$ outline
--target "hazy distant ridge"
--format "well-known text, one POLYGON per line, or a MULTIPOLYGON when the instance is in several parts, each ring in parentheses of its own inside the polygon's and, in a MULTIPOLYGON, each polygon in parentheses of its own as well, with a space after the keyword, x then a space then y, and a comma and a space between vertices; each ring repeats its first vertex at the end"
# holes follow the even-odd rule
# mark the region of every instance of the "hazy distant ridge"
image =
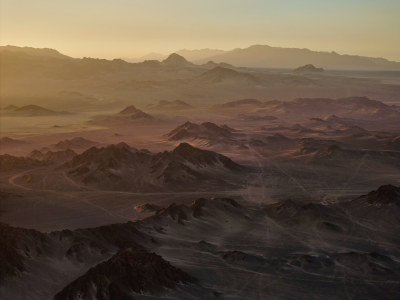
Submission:
POLYGON ((327 69, 358 70, 400 70, 400 62, 396 62, 381 58, 376 58, 351 55, 342 55, 335 52, 318 52, 307 49, 289 48, 273 47, 266 45, 255 45, 242 49, 236 49, 212 56, 196 61, 196 63, 204 63, 211 60, 217 62, 224 62, 238 66, 245 67, 280 68, 288 68, 292 69, 307 64, 312 64, 327 69))

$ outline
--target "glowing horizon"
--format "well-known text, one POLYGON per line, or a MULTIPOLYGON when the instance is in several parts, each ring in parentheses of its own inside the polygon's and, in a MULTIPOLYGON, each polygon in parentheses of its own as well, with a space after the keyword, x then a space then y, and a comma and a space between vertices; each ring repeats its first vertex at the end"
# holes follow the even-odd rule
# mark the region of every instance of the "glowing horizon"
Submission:
POLYGON ((10 45, 43 48, 52 48, 72 57, 135 58, 154 52, 165 55, 183 49, 201 49, 206 48, 228 50, 259 44, 277 47, 304 48, 316 51, 334 51, 341 54, 381 57, 400 62, 400 19, 398 15, 400 8, 400 2, 393 0, 374 1, 370 0, 339 0, 333 3, 317 0, 296 1, 292 0, 279 1, 275 0, 221 0, 217 1, 207 0, 201 2, 178 0, 159 1, 155 0, 146 0, 87 1, 71 0, 48 1, 44 0, 28 1, 1 0, 0 35, 1 45, 10 45))

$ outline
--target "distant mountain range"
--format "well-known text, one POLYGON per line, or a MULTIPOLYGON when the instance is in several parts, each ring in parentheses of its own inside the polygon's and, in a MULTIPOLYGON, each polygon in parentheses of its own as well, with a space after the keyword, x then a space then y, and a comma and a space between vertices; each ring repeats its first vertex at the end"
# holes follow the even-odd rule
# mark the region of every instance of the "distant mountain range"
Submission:
POLYGON ((188 60, 194 62, 202 60, 206 60, 209 57, 211 57, 226 53, 226 51, 217 49, 203 49, 191 50, 184 49, 176 51, 176 53, 184 57, 188 60))
MULTIPOLYGON (((352 55, 344 55, 333 52, 320 52, 307 49, 274 47, 266 45, 254 45, 247 48, 238 48, 230 51, 226 51, 213 49, 189 50, 180 50, 166 58, 164 55, 153 53, 140 58, 141 61, 148 60, 162 61, 161 65, 168 66, 172 65, 177 66, 188 66, 192 63, 203 65, 211 61, 216 64, 221 63, 226 63, 241 67, 274 68, 286 68, 293 69, 310 64, 326 69, 337 70, 400 70, 400 62, 390 61, 384 58, 377 58, 352 55), (187 59, 190 63, 181 59, 181 57, 187 59)), ((42 49, 27 47, 5 46, 0 46, 0 55, 7 55, 7 61, 16 58, 15 54, 23 55, 27 60, 31 55, 38 58, 67 59, 72 60, 72 58, 64 55, 55 50, 46 48, 42 49)), ((122 67, 130 65, 121 59, 117 59, 109 61, 105 60, 84 58, 87 63, 100 63, 105 67, 113 69, 110 65, 122 67)))
POLYGON ((11 105, 6 107, 1 111, 3 115, 8 116, 16 116, 20 117, 27 116, 31 117, 38 116, 48 116, 63 115, 70 114, 69 112, 59 111, 53 111, 37 105, 28 105, 20 107, 14 106, 15 105, 11 105))
POLYGON ((400 70, 400 62, 396 62, 381 58, 376 58, 351 55, 342 55, 335 52, 318 52, 307 49, 289 48, 273 47, 266 45, 254 45, 247 48, 241 49, 240 48, 225 52, 215 55, 196 60, 195 63, 205 63, 211 60, 218 63, 223 62, 242 67, 282 68, 288 68, 293 69, 304 65, 311 64, 319 66, 325 69, 352 70, 400 70))
POLYGON ((0 53, 4 54, 4 52, 12 52, 27 55, 41 57, 47 57, 65 59, 71 59, 71 57, 62 54, 56 50, 55 49, 45 48, 23 47, 8 45, 6 46, 0 46, 0 53))

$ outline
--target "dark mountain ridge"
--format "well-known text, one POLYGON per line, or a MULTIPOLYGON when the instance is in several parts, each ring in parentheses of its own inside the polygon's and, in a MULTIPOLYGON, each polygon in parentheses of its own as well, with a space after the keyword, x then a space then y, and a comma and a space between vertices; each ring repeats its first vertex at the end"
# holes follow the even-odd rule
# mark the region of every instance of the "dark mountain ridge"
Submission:
POLYGON ((176 141, 190 139, 203 139, 211 141, 216 141, 222 139, 232 139, 234 134, 235 130, 225 125, 219 126, 211 122, 206 122, 199 124, 194 123, 190 122, 186 122, 168 133, 167 135, 170 141, 176 141))
POLYGON ((238 180, 240 172, 246 169, 230 159, 218 153, 196 148, 186 143, 182 143, 172 151, 166 151, 156 154, 132 148, 126 144, 121 143, 103 148, 93 147, 76 156, 64 166, 69 176, 85 184, 92 185, 102 189, 115 189, 135 191, 166 190, 179 190, 192 189, 196 184, 199 188, 208 184, 210 189, 217 185, 231 186, 222 177, 223 173, 226 178, 238 180))

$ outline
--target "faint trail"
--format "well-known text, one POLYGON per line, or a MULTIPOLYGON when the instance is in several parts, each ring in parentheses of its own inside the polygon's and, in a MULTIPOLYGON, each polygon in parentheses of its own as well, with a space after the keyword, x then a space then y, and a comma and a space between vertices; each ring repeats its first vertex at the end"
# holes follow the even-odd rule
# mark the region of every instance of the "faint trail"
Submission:
MULTIPOLYGON (((145 196, 174 196, 178 194, 181 195, 195 196, 210 195, 240 195, 242 191, 238 190, 218 191, 215 192, 211 191, 205 191, 169 192, 158 192, 154 193, 138 192, 112 191, 105 191, 86 187, 76 182, 70 178, 63 172, 62 174, 64 179, 71 185, 80 189, 87 193, 86 197, 93 193, 97 193, 113 195, 145 196)), ((38 168, 35 168, 21 172, 9 178, 9 184, 17 188, 28 191, 42 192, 60 196, 76 200, 79 202, 86 204, 103 212, 112 217, 131 221, 133 219, 107 209, 104 207, 84 198, 84 196, 74 195, 70 193, 62 192, 56 190, 45 188, 40 189, 36 188, 31 188, 15 182, 20 177, 33 171, 38 171, 38 168)), ((42 200, 38 200, 35 204, 36 205, 46 200, 43 198, 42 200)), ((43 181, 41 185, 46 185, 43 181)), ((42 179, 44 180, 48 174, 42 179)))
POLYGON ((369 155, 367 154, 366 154, 362 156, 359 163, 357 167, 352 174, 351 174, 343 185, 341 189, 341 197, 344 193, 344 190, 347 188, 350 183, 351 180, 358 174, 359 174, 361 168, 364 164, 367 156, 369 155))
MULTIPOLYGON (((251 147, 250 142, 250 136, 251 135, 247 134, 247 140, 248 140, 247 144, 248 148, 252 151, 254 155, 253 157, 261 172, 259 177, 262 190, 262 200, 266 199, 265 198, 265 194, 264 175, 264 167, 261 161, 258 157, 258 153, 251 147)), ((262 201, 258 201, 261 203, 262 203, 262 201)))
MULTIPOLYGON (((288 275, 280 274, 280 279, 287 279, 297 281, 309 281, 313 282, 315 281, 329 283, 333 283, 337 281, 337 279, 347 279, 346 275, 340 276, 327 276, 316 273, 308 272, 300 268, 301 269, 296 269, 303 273, 312 275, 321 278, 302 278, 298 276, 296 277, 288 275)), ((230 264, 223 259, 223 258, 218 255, 208 252, 203 253, 218 259, 226 266, 232 269, 238 270, 243 272, 250 273, 256 275, 276 278, 277 274, 270 274, 268 273, 255 271, 241 267, 230 264)), ((363 279, 364 282, 373 283, 400 283, 400 280, 381 280, 367 279, 363 279)))
POLYGON ((71 179, 71 178, 67 176, 66 172, 62 172, 63 177, 67 182, 73 186, 78 188, 80 189, 87 190, 91 190, 95 191, 95 190, 85 186, 79 184, 75 181, 71 179))
POLYGON ((196 191, 174 192, 134 192, 124 191, 102 190, 88 187, 80 184, 75 181, 69 177, 63 172, 64 177, 71 185, 89 192, 93 192, 105 194, 119 194, 128 195, 145 196, 149 196, 178 195, 176 194, 183 195, 194 195, 198 194, 199 195, 209 194, 224 195, 230 194, 237 195, 241 194, 240 189, 233 190, 219 191, 196 191))
MULTIPOLYGON (((32 171, 38 169, 29 169, 31 170, 24 171, 13 176, 9 178, 8 183, 13 186, 24 190, 31 191, 43 192, 61 196, 77 200, 78 201, 84 203, 97 209, 100 210, 105 213, 112 217, 116 218, 120 218, 128 220, 132 220, 131 219, 119 214, 111 212, 111 211, 101 206, 84 199, 82 197, 71 195, 67 193, 63 193, 58 191, 47 189, 34 189, 15 183, 15 180, 20 177, 32 171)), ((36 204, 36 206, 39 202, 43 202, 39 200, 36 204)))
MULTIPOLYGON (((256 160, 259 164, 260 165, 262 170, 262 174, 264 174, 263 165, 259 162, 259 158, 257 158, 261 156, 261 158, 266 160, 273 165, 273 167, 293 181, 297 186, 311 197, 313 197, 313 195, 294 177, 281 168, 277 163, 272 160, 267 158, 263 156, 257 151, 252 147, 251 148, 250 143, 248 143, 248 145, 249 149, 255 154, 256 158, 257 156, 256 160)), ((249 136, 247 133, 247 137, 249 140, 249 136)), ((264 185, 263 187, 263 193, 264 191, 264 185)))
POLYGON ((22 185, 16 184, 15 181, 16 179, 26 174, 35 170, 37 170, 37 168, 33 169, 30 169, 19 173, 9 178, 8 183, 13 186, 20 189, 27 190, 33 190, 33 189, 26 187, 22 185))

